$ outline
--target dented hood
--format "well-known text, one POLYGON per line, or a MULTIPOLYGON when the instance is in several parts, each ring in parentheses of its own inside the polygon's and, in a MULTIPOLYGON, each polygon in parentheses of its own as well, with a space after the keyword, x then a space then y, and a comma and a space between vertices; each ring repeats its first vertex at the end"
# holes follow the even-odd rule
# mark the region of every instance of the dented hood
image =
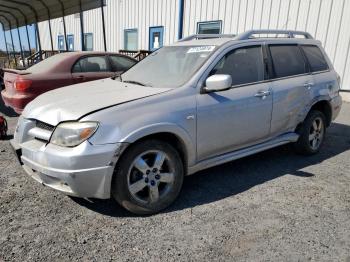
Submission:
POLYGON ((40 95, 26 106, 23 112, 23 117, 31 119, 36 119, 54 126, 63 121, 76 120, 90 113, 106 108, 120 104, 169 91, 169 88, 158 88, 141 86, 122 82, 108 78, 69 86, 57 89, 40 95))

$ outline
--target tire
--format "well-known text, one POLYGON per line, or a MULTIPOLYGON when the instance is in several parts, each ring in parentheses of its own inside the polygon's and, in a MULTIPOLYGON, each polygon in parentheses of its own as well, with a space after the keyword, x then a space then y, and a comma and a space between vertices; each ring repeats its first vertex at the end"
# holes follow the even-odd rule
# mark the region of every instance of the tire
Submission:
POLYGON ((317 110, 310 111, 305 120, 297 131, 298 134, 300 135, 298 141, 294 144, 294 148, 297 153, 305 155, 312 155, 318 153, 323 143, 325 137, 326 131, 326 120, 325 115, 321 112, 317 110))
POLYGON ((112 194, 114 199, 122 206, 131 212, 140 215, 148 215, 157 213, 172 204, 180 193, 182 187, 184 175, 184 167, 179 153, 169 144, 158 140, 147 140, 130 146, 127 150, 121 157, 116 167, 112 183, 112 194))

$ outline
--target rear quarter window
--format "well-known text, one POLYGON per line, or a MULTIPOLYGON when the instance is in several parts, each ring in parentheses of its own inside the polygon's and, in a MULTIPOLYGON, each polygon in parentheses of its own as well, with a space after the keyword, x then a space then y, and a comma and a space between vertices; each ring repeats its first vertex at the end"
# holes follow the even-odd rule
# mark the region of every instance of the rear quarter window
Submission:
POLYGON ((296 45, 270 45, 269 48, 271 54, 275 75, 276 79, 277 78, 292 76, 307 73, 307 65, 305 60, 298 46, 296 45))
POLYGON ((315 72, 327 70, 329 69, 329 67, 326 60, 319 47, 315 46, 307 45, 303 45, 302 48, 306 57, 308 61, 312 72, 315 72))

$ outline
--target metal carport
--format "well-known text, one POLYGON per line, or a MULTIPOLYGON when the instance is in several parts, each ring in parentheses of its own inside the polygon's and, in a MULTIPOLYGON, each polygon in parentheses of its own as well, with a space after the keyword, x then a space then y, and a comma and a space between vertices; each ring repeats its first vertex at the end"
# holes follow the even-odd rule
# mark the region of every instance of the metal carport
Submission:
POLYGON ((22 59, 24 62, 24 57, 21 38, 18 28, 25 26, 26 30, 27 42, 30 50, 30 43, 27 25, 36 24, 36 36, 40 55, 42 52, 40 40, 40 33, 37 24, 39 22, 48 21, 51 45, 52 52, 53 50, 53 43, 50 20, 56 18, 62 17, 63 21, 66 52, 68 51, 68 47, 65 20, 64 17, 71 14, 80 13, 81 38, 82 50, 84 50, 84 28, 82 16, 82 12, 100 7, 102 12, 101 19, 102 19, 104 42, 106 51, 106 43, 104 13, 103 7, 104 5, 104 0, 0 0, 0 23, 2 26, 4 31, 5 45, 8 58, 10 59, 10 55, 7 48, 5 31, 10 30, 10 36, 13 49, 14 50, 13 38, 12 33, 12 29, 17 29, 17 31, 22 59))

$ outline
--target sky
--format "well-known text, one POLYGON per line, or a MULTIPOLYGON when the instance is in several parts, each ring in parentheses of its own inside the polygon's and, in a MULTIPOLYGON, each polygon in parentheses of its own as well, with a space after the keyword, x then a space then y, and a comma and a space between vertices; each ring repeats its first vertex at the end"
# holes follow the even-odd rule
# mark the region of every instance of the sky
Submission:
MULTIPOLYGON (((26 32, 25 27, 20 27, 22 28, 19 28, 22 45, 23 50, 28 50, 28 45, 26 32)), ((31 48, 35 48, 35 34, 34 25, 28 27, 29 36, 30 40, 31 48)), ((17 29, 13 29, 11 30, 12 32, 15 49, 16 51, 20 51, 19 40, 18 36, 17 29)), ((1 25, 0 28, 0 50, 5 51, 6 51, 5 46, 5 42, 4 38, 3 29, 1 25)), ((12 44, 10 36, 10 31, 6 31, 6 39, 9 47, 10 44, 12 50, 12 44)))

